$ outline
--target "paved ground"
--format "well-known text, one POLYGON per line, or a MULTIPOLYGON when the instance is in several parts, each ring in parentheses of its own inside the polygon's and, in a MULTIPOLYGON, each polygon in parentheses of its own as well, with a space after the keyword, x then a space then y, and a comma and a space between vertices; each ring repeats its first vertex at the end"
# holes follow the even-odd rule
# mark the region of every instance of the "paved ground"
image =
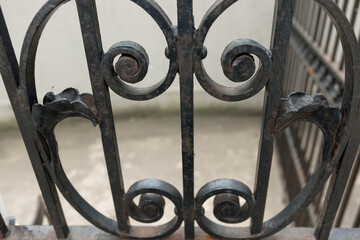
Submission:
MULTIPOLYGON (((253 189, 260 129, 260 116, 225 115, 219 115, 206 113, 195 116, 195 186, 196 190, 206 183, 217 178, 234 178, 243 182, 253 189)), ((180 121, 177 116, 163 117, 128 118, 116 121, 116 127, 126 188, 138 180, 146 178, 156 178, 165 180, 174 185, 181 191, 182 187, 181 168, 180 121)), ((91 123, 84 120, 76 121, 72 120, 62 123, 57 129, 57 133, 61 156, 64 167, 69 178, 85 199, 107 216, 114 218, 114 214, 100 138, 99 129, 92 127, 91 123)), ((37 198, 39 191, 35 178, 19 133, 15 130, 0 131, 0 191, 8 216, 15 216, 18 224, 30 224, 35 211, 37 198)), ((280 181, 279 169, 275 160, 273 165, 266 214, 266 218, 273 216, 283 208, 282 197, 282 185, 280 181)), ((78 225, 89 224, 63 200, 64 211, 69 224, 78 225)), ((165 220, 171 217, 173 212, 171 205, 167 204, 165 220)), ((209 215, 212 211, 212 204, 209 200, 204 208, 209 215)))

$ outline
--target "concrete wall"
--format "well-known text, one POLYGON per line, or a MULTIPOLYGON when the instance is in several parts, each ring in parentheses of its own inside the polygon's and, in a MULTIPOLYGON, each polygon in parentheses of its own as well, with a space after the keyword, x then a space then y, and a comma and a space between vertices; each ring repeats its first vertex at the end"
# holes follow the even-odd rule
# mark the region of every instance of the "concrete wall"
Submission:
MULTIPOLYGON (((38 51, 36 66, 36 81, 39 100, 50 90, 57 93, 70 86, 78 88, 82 93, 91 91, 79 24, 76 10, 75 1, 71 1, 59 9, 52 17, 43 33, 38 51)), ((164 36, 151 17, 135 4, 128 0, 98 0, 97 3, 104 50, 106 51, 110 46, 119 41, 132 40, 142 45, 146 50, 150 59, 150 64, 148 75, 139 85, 148 86, 160 80, 167 73, 168 61, 163 54, 166 44, 164 36)), ((208 56, 205 60, 205 65, 211 77, 224 84, 233 85, 223 74, 220 63, 220 57, 226 45, 236 38, 251 38, 269 48, 274 0, 241 0, 224 13, 216 22, 210 31, 205 43, 208 50, 208 56)), ((43 0, 0 0, 17 56, 19 57, 23 40, 28 26, 38 10, 47 1, 43 0)), ((179 104, 179 90, 178 79, 175 79, 174 83, 166 93, 153 100, 145 102, 131 102, 113 94, 112 99, 115 112, 142 111, 146 109, 177 109, 179 104)), ((195 108, 219 107, 259 109, 262 103, 261 95, 249 100, 238 103, 224 103, 209 96, 202 90, 200 85, 195 83, 195 108)), ((2 81, 0 87, 0 122, 13 117, 2 81)), ((206 11, 216 0, 194 0, 195 23, 197 27, 206 11)), ((156 0, 169 16, 175 26, 176 24, 176 0, 156 0)))

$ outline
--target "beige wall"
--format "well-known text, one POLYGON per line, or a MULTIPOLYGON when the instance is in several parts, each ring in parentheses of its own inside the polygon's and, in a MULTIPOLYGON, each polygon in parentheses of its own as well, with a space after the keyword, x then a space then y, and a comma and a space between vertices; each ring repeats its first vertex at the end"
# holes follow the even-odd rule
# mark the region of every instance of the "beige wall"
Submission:
MULTIPOLYGON (((91 91, 76 9, 75 1, 70 1, 56 12, 45 29, 39 47, 36 66, 36 80, 39 100, 47 92, 52 90, 57 93, 70 86, 77 87, 82 93, 91 91)), ((126 40, 136 41, 146 49, 150 59, 149 73, 140 85, 147 86, 152 84, 159 80, 166 74, 168 62, 164 55, 166 43, 161 31, 153 20, 139 7, 129 0, 98 0, 97 2, 104 49, 106 51, 110 46, 119 41, 126 40)), ((222 83, 232 85, 221 72, 220 57, 226 45, 234 39, 243 38, 252 38, 267 47, 269 46, 274 4, 274 0, 241 0, 223 14, 216 22, 210 31, 205 43, 208 50, 208 56, 204 62, 210 76, 222 83)), ((13 42, 17 56, 19 56, 23 39, 28 26, 38 10, 47 1, 43 0, 0 0, 13 42)), ((176 79, 171 87, 166 93, 154 100, 142 103, 127 101, 114 94, 112 98, 115 111, 122 111, 131 109, 158 108, 173 108, 178 107, 178 84, 176 79)), ((196 107, 221 106, 253 108, 261 105, 261 96, 241 103, 230 103, 223 106, 222 102, 209 97, 202 89, 196 82, 195 93, 196 107)), ((11 119, 12 115, 2 81, 0 87, 0 120, 11 119)), ((196 27, 207 10, 215 0, 194 0, 194 12, 196 27)), ((176 0, 159 0, 157 1, 169 16, 175 26, 176 24, 176 0)))

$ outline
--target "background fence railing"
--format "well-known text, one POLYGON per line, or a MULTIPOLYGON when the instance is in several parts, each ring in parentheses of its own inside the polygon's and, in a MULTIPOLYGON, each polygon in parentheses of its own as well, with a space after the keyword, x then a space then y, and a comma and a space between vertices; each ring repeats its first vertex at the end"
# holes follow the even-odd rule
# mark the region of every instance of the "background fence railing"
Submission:
MULTIPOLYGON (((345 75, 344 68, 344 55, 337 31, 325 11, 314 1, 304 1, 298 0, 295 6, 292 31, 287 54, 287 64, 285 70, 285 81, 283 91, 283 98, 293 91, 303 91, 311 94, 322 93, 332 105, 340 106, 342 102, 345 75)), ((321 130, 311 123, 300 122, 293 125, 278 139, 278 151, 281 165, 285 179, 284 183, 287 195, 289 201, 294 198, 307 181, 321 161, 321 149, 323 142, 321 130)), ((360 207, 359 200, 352 193, 356 191, 356 180, 359 174, 360 158, 358 153, 335 221, 333 227, 360 227, 360 207), (355 200, 349 201, 352 196, 355 200)), ((297 226, 315 226, 324 202, 327 188, 324 188, 308 208, 295 222, 297 226)), ((348 18, 356 33, 360 35, 360 27, 359 0, 335 0, 348 18)))

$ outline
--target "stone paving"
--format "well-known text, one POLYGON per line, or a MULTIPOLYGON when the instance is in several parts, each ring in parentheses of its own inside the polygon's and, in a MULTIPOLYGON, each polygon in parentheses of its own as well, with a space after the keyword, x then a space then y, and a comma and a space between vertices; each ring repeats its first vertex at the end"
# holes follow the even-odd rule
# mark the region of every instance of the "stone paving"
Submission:
MULTIPOLYGON (((261 121, 261 117, 257 115, 227 114, 217 114, 205 113, 195 115, 195 187, 196 191, 207 182, 219 178, 233 178, 241 181, 253 189, 261 121)), ((153 178, 165 180, 172 184, 182 192, 180 120, 176 114, 171 116, 145 117, 139 118, 133 117, 116 120, 116 128, 126 189, 132 184, 140 179, 153 178)), ((102 149, 99 129, 92 127, 91 123, 86 120, 68 120, 59 125, 56 130, 62 162, 68 176, 83 197, 97 209, 107 216, 114 218, 114 211, 102 149)), ((0 131, 0 191, 7 216, 15 216, 17 224, 30 224, 34 216, 39 191, 31 165, 19 133, 16 129, 0 131)), ((283 192, 279 168, 275 160, 272 169, 268 201, 265 215, 266 219, 273 216, 283 208, 283 192)), ((68 223, 72 225, 85 225, 90 224, 76 212, 66 201, 62 199, 64 210, 68 223)), ((162 222, 172 217, 173 211, 171 204, 167 204, 162 222)), ((205 211, 212 219, 212 202, 208 201, 205 205, 205 211)), ((246 222, 241 225, 250 224, 246 222)))

